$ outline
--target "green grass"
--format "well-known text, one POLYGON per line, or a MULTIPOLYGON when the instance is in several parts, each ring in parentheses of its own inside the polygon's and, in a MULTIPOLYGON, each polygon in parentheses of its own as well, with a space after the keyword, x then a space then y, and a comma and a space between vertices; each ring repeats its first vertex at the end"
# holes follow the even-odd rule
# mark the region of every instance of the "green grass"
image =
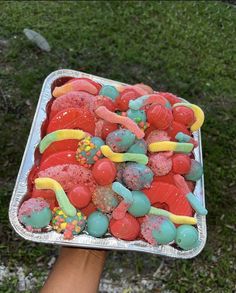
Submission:
MULTIPOLYGON (((208 240, 204 251, 195 259, 186 261, 165 259, 160 273, 153 280, 157 287, 178 292, 232 292, 235 288, 235 266, 232 260, 234 255, 233 240, 235 233, 235 199, 236 187, 235 180, 236 168, 235 155, 236 129, 234 125, 236 115, 235 82, 234 77, 236 49, 234 43, 236 20, 234 7, 221 2, 79 2, 0 2, 0 40, 7 40, 7 45, 0 43, 0 94, 1 100, 0 111, 1 136, 0 153, 0 174, 1 182, 0 207, 1 259, 13 272, 17 264, 23 265, 26 271, 32 271, 39 279, 45 272, 50 256, 56 254, 56 248, 27 242, 19 238, 10 228, 7 216, 7 209, 26 142, 43 80, 51 71, 61 68, 81 69, 86 72, 130 83, 144 82, 158 89, 172 92, 201 106, 205 111, 206 119, 202 132, 203 138, 207 206, 209 210, 208 223, 208 240), (50 53, 42 52, 25 38, 22 32, 24 28, 30 28, 39 32, 45 36, 52 48, 50 53), (38 265, 45 265, 45 271, 38 265)), ((141 279, 146 277, 150 279, 163 258, 145 254, 119 252, 111 252, 106 265, 105 273, 115 280, 121 277, 116 269, 123 268, 123 274, 130 283, 133 277, 138 285, 141 279)), ((16 292, 17 282, 13 280, 3 284, 1 292, 16 292)))

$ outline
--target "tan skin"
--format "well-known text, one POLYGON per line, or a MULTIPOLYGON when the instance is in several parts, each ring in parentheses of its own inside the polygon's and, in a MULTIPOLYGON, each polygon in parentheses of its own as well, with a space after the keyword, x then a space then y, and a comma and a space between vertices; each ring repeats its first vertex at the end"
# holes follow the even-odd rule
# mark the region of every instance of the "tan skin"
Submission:
POLYGON ((49 276, 40 292, 41 293, 78 293, 76 292, 85 293, 93 293, 98 292, 98 288, 101 275, 105 262, 106 252, 101 250, 92 250, 76 248, 62 247, 58 258, 49 276))

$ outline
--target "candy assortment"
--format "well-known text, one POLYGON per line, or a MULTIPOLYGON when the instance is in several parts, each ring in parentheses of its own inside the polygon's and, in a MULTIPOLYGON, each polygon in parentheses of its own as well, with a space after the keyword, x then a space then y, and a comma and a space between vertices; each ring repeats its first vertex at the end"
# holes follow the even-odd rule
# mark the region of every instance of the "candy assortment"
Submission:
POLYGON ((199 245, 199 234, 196 227, 197 221, 195 214, 206 215, 207 211, 194 193, 194 184, 201 178, 203 171, 201 164, 194 159, 193 151, 198 145, 191 133, 198 130, 204 122, 204 113, 198 106, 185 102, 180 98, 170 93, 156 92, 147 85, 139 84, 132 86, 115 86, 96 82, 88 78, 74 78, 53 89, 50 107, 48 107, 47 120, 42 127, 42 138, 38 146, 40 155, 34 166, 34 174, 28 177, 28 197, 19 208, 18 219, 26 229, 35 233, 45 232, 51 229, 63 234, 64 239, 69 240, 84 233, 99 238, 110 236, 127 241, 142 240, 153 246, 170 244, 183 250, 189 250, 199 245))

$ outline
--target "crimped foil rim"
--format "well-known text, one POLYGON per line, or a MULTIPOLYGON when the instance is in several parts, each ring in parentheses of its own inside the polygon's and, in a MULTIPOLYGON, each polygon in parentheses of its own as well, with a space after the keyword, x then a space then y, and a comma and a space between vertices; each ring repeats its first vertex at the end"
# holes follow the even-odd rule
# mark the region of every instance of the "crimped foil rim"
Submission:
MULTIPOLYGON (((51 97, 51 86, 54 81, 63 77, 86 77, 103 84, 126 85, 127 84, 88 74, 83 72, 65 69, 61 69, 53 72, 46 78, 43 84, 38 103, 25 150, 11 199, 9 209, 9 216, 10 222, 15 231, 24 239, 36 242, 42 243, 80 247, 103 249, 119 250, 143 252, 176 258, 187 259, 195 257, 201 252, 205 245, 207 236, 206 223, 206 216, 194 215, 197 219, 197 226, 199 233, 199 246, 191 250, 186 251, 177 249, 169 245, 163 245, 153 246, 141 240, 133 241, 126 241, 117 239, 108 234, 107 234, 106 238, 95 238, 87 234, 83 234, 76 236, 71 240, 64 240, 63 235, 53 231, 38 233, 27 231, 20 223, 17 216, 20 205, 27 191, 27 178, 30 171, 34 164, 34 152, 41 139, 41 124, 46 118, 46 106, 51 97)), ((193 133, 194 138, 198 141, 199 145, 194 151, 195 159, 203 165, 201 135, 200 129, 193 133)), ((204 177, 197 181, 194 193, 205 207, 204 177)))

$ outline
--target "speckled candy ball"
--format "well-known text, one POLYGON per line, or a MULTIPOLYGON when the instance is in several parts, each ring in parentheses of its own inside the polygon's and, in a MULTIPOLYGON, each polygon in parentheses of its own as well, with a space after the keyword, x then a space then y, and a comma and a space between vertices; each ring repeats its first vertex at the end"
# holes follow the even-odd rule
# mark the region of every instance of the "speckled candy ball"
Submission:
POLYGON ((170 157, 172 153, 170 152, 167 152, 163 153, 159 153, 151 155, 150 154, 148 165, 149 167, 153 172, 156 176, 163 176, 167 174, 171 171, 172 167, 172 160, 170 157))
POLYGON ((123 129, 119 129, 108 134, 107 138, 106 139, 106 144, 115 152, 124 152, 128 150, 133 144, 135 140, 135 135, 131 132, 129 130, 123 129))
POLYGON ((78 148, 76 152, 76 158, 77 160, 82 166, 87 167, 91 166, 93 164, 103 156, 100 150, 100 148, 103 144, 104 146, 104 142, 101 138, 97 137, 91 137, 93 138, 86 136, 88 137, 86 137, 78 143, 78 148))
POLYGON ((97 186, 92 196, 92 200, 94 204, 97 208, 98 209, 105 213, 109 213, 113 211, 118 204, 119 203, 118 199, 118 195, 112 190, 112 185, 108 185, 104 186, 97 186))
POLYGON ((147 137, 146 141, 147 145, 148 145, 155 142, 162 141, 169 141, 170 139, 170 138, 167 133, 166 131, 162 130, 155 130, 151 131, 147 137))
POLYGON ((35 229, 40 229, 45 227, 50 223, 52 216, 51 209, 50 211, 49 205, 44 199, 40 198, 30 198, 22 204, 19 210, 18 217, 20 222, 25 226, 27 230, 32 231, 35 229))
POLYGON ((62 210, 61 208, 57 207, 53 210, 52 228, 55 230, 59 233, 63 232, 64 238, 65 239, 73 239, 74 235, 76 235, 80 234, 83 230, 85 226, 86 222, 86 217, 79 211, 77 211, 76 215, 72 217, 67 216, 62 210))
POLYGON ((144 165, 135 163, 129 163, 125 168, 122 175, 123 177, 123 181, 129 189, 134 190, 140 190, 144 188, 148 188, 150 185, 153 179, 153 174, 152 170, 148 167, 144 165))
POLYGON ((176 229, 174 224, 165 217, 161 216, 149 215, 147 216, 146 216, 141 226, 141 233, 145 240, 149 242, 149 243, 153 245, 162 244, 166 244, 171 242, 175 239, 176 235, 176 229))

